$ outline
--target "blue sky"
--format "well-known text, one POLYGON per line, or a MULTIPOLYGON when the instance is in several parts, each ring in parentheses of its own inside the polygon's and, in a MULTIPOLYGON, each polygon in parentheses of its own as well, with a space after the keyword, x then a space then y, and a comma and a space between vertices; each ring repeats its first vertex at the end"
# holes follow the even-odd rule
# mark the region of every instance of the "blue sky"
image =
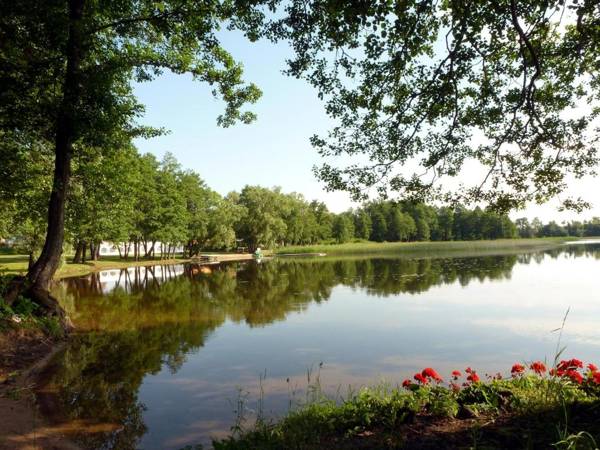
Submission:
POLYGON ((139 150, 161 156, 168 151, 174 154, 183 166, 199 173, 213 189, 223 194, 233 190, 240 190, 245 184, 258 184, 268 186, 281 186, 285 192, 295 191, 302 193, 309 199, 318 198, 324 200, 332 210, 341 211, 351 206, 350 198, 345 193, 325 193, 310 169, 319 162, 319 157, 308 141, 312 134, 326 131, 330 123, 315 92, 306 82, 288 77, 281 73, 285 65, 285 59, 290 53, 286 46, 262 42, 251 44, 239 36, 228 33, 224 45, 244 66, 245 80, 255 82, 264 93, 259 102, 247 108, 258 114, 258 120, 250 125, 239 124, 224 130, 216 125, 216 118, 223 110, 223 103, 213 98, 207 85, 192 80, 190 76, 180 76, 168 73, 152 82, 136 85, 136 92, 141 102, 146 105, 146 114, 143 123, 164 127, 171 131, 169 135, 148 140, 137 140, 139 150))
MULTIPOLYGON (((338 213, 353 206, 347 194, 341 192, 327 193, 313 175, 311 168, 320 162, 320 158, 308 141, 312 134, 323 134, 331 125, 315 92, 305 81, 293 79, 282 74, 286 58, 292 53, 285 44, 275 45, 267 42, 249 43, 239 34, 228 32, 223 34, 223 44, 244 67, 246 81, 254 82, 262 89, 263 95, 257 104, 248 107, 258 115, 258 120, 250 125, 238 125, 225 129, 216 126, 216 118, 223 110, 223 103, 213 98, 207 85, 194 81, 188 76, 180 76, 167 73, 152 82, 136 85, 136 93, 140 101, 147 106, 143 123, 168 129, 171 134, 148 140, 139 140, 135 143, 142 152, 150 152, 160 157, 167 151, 173 153, 184 167, 198 172, 214 190, 222 194, 241 189, 245 184, 259 184, 265 186, 281 186, 285 192, 299 192, 309 199, 321 199, 332 210, 338 213)), ((600 214, 600 193, 594 180, 572 182, 572 194, 583 195, 596 206, 579 217, 586 218, 600 214)), ((510 216, 563 220, 575 217, 572 213, 557 213, 555 202, 542 206, 532 205, 524 211, 516 212, 510 216)))

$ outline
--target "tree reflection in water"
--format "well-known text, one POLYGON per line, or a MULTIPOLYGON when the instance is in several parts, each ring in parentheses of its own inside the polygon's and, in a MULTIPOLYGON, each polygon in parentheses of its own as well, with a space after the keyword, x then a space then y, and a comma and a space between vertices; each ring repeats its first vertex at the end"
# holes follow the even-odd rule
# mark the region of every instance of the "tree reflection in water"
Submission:
POLYGON ((254 328, 284 320, 288 314, 305 310, 312 303, 327 302, 334 287, 341 285, 361 290, 365 295, 383 297, 424 292, 434 286, 459 282, 463 286, 475 281, 509 279, 515 264, 539 263, 545 258, 556 258, 561 254, 598 257, 600 253, 586 246, 568 246, 557 250, 532 254, 430 259, 357 258, 331 259, 276 259, 260 264, 255 262, 233 263, 210 266, 186 265, 142 267, 96 273, 88 276, 63 280, 55 288, 80 333, 57 358, 49 384, 56 388, 58 408, 73 419, 91 419, 100 423, 118 424, 117 431, 82 435, 84 448, 133 448, 147 430, 143 420, 144 407, 138 398, 139 389, 146 375, 158 373, 165 366, 175 374, 186 360, 186 355, 202 347, 209 336, 227 320, 245 323, 254 328))

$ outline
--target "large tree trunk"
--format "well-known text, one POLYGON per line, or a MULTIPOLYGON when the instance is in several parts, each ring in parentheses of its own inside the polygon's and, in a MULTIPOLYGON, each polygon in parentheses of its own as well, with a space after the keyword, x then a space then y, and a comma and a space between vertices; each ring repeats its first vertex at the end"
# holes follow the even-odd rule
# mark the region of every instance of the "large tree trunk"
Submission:
POLYGON ((49 293, 50 283, 60 263, 64 238, 65 205, 71 177, 71 160, 76 131, 75 127, 76 107, 79 102, 81 90, 79 76, 83 47, 83 40, 82 19, 85 0, 69 0, 69 20, 68 39, 66 49, 66 66, 61 107, 57 117, 55 140, 55 159, 53 185, 48 208, 48 225, 45 243, 40 256, 27 275, 27 280, 29 287, 27 294, 38 303, 45 307, 48 313, 65 319, 64 312, 56 300, 49 293))
POLYGON ((96 245, 94 241, 91 241, 89 245, 90 253, 90 259, 94 261, 96 260, 96 245))
POLYGON ((76 251, 72 261, 74 263, 81 263, 82 261, 82 255, 83 251, 82 246, 82 241, 77 241, 76 247, 76 251))
POLYGON ((151 241, 151 243, 150 243, 147 241, 145 241, 144 244, 144 258, 149 259, 152 257, 152 254, 154 250, 155 242, 157 241, 151 241))
POLYGON ((33 251, 30 251, 29 253, 28 266, 28 270, 32 270, 31 269, 35 263, 34 255, 33 251))

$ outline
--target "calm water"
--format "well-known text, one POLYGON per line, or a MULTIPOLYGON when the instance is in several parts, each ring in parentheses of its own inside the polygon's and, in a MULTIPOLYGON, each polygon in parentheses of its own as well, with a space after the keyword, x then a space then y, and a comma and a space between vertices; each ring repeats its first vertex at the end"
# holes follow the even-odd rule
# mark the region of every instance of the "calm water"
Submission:
POLYGON ((514 362, 553 357, 557 339, 556 330, 570 306, 562 343, 568 346, 566 355, 600 362, 600 244, 582 244, 536 253, 430 259, 360 258, 281 259, 203 267, 187 265, 117 270, 63 281, 56 289, 79 330, 84 331, 57 359, 50 386, 56 388, 58 405, 71 418, 96 431, 81 438, 86 448, 179 448, 187 444, 210 442, 210 436, 223 436, 232 424, 239 392, 245 400, 245 414, 250 418, 257 412, 261 386, 264 391, 264 414, 275 417, 303 398, 309 371, 313 380, 319 374, 322 388, 333 394, 341 387, 373 384, 383 379, 395 384, 428 365, 444 374, 471 365, 482 374, 504 371, 514 362))

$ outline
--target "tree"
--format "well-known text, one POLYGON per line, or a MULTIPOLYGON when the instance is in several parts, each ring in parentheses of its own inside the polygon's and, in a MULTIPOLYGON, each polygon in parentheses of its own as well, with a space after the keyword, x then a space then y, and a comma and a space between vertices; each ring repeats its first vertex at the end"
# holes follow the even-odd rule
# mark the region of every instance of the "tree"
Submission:
POLYGON ((315 200, 310 203, 310 207, 316 219, 317 223, 317 232, 316 237, 317 241, 326 241, 332 238, 333 215, 327 208, 327 207, 323 202, 319 202, 315 200))
POLYGON ((387 241, 406 241, 412 238, 417 232, 417 226, 414 220, 409 214, 402 212, 398 206, 390 208, 387 220, 387 241))
MULTIPOLYGON (((326 101, 327 112, 338 124, 325 137, 314 136, 311 144, 326 158, 338 157, 346 166, 325 163, 315 172, 331 189, 344 190, 361 200, 370 187, 384 193, 393 192, 403 198, 483 201, 502 213, 531 201, 542 203, 567 189, 567 175, 579 177, 592 173, 598 159, 594 143, 599 136, 594 120, 599 102, 598 62, 600 9, 596 0, 583 0, 462 2, 458 1, 432 2, 338 2, 291 0, 287 16, 277 22, 279 34, 291 39, 296 56, 289 62, 289 75, 306 78, 326 101), (469 184, 448 190, 447 178, 464 175, 465 161, 474 160, 485 169, 481 177, 469 184), (577 107, 590 102, 590 109, 577 107)), ((582 199, 565 198, 562 206, 578 210, 587 205, 582 199)))
POLYGON ((540 237, 542 232, 543 224, 539 218, 535 217, 531 222, 531 226, 533 231, 534 237, 540 237))
POLYGON ((234 248, 236 241, 235 226, 241 219, 244 215, 245 211, 244 207, 237 204, 226 198, 222 198, 217 194, 213 192, 212 194, 211 206, 209 212, 209 218, 207 234, 207 238, 204 243, 204 247, 209 249, 220 250, 234 248))
POLYGON ((388 228, 386 219, 384 215, 380 209, 376 209, 371 213, 372 221, 372 227, 371 240, 379 242, 385 241, 388 232, 388 228))
POLYGON ((191 171, 187 171, 179 174, 179 185, 186 207, 186 215, 185 219, 186 231, 185 233, 186 247, 188 255, 193 255, 198 253, 202 246, 208 239, 211 210, 216 209, 218 200, 220 196, 209 189, 199 175, 191 171))
POLYGON ((438 228, 435 234, 431 237, 435 240, 449 241, 454 239, 453 231, 454 221, 454 210, 447 207, 443 207, 438 210, 437 215, 438 228))
POLYGON ((584 236, 600 236, 600 218, 598 217, 594 217, 593 219, 589 221, 584 223, 584 236))
POLYGON ((286 224, 286 233, 285 240, 286 244, 307 244, 312 243, 318 240, 319 226, 316 216, 310 206, 301 194, 292 193, 284 196, 284 200, 287 204, 283 218, 286 224))
POLYGON ((30 140, 30 136, 26 135, 20 137, 3 135, 0 141, 0 206, 0 214, 3 227, 2 236, 14 238, 17 250, 29 255, 29 268, 33 265, 42 248, 46 229, 46 218, 44 211, 50 193, 51 179, 48 175, 52 166, 52 153, 50 147, 30 140), (28 151, 32 147, 36 151, 28 151))
POLYGON ((560 237, 567 236, 567 232, 564 228, 554 221, 550 221, 550 222, 542 227, 540 235, 544 237, 560 237))
POLYGON ((149 154, 145 154, 139 158, 135 169, 137 172, 137 181, 134 194, 136 203, 135 207, 134 224, 134 229, 131 238, 133 245, 134 257, 137 261, 141 255, 141 247, 142 243, 146 243, 154 238, 156 240, 161 225, 160 218, 160 194, 157 181, 158 179, 159 163, 153 155, 149 154))
POLYGON ((164 70, 180 73, 191 73, 196 79, 216 86, 215 93, 226 102, 225 113, 218 118, 221 125, 228 126, 238 121, 250 122, 255 115, 239 111, 246 102, 255 102, 261 93, 254 85, 243 85, 241 68, 220 44, 216 33, 223 21, 230 20, 230 26, 240 28, 252 39, 259 37, 253 31, 260 22, 259 1, 250 6, 216 2, 210 3, 188 0, 92 2, 84 0, 53 1, 25 0, 0 5, 0 40, 3 46, 0 55, 0 76, 4 92, 0 99, 0 131, 4 133, 22 133, 42 142, 52 143, 54 150, 54 174, 48 209, 48 224, 45 242, 40 256, 27 275, 28 294, 48 309, 58 314, 62 314, 57 302, 48 294, 48 286, 59 264, 64 238, 65 206, 71 182, 71 167, 73 155, 90 147, 102 148, 115 138, 151 135, 153 131, 136 126, 134 120, 143 110, 132 95, 131 81, 149 81, 164 70))
POLYGON ((578 221, 571 221, 566 224, 566 230, 568 235, 571 236, 582 237, 584 234, 584 225, 582 222, 578 221))
POLYGON ((135 192, 137 151, 131 145, 116 149, 86 149, 74 162, 72 185, 68 198, 68 207, 66 211, 66 227, 67 233, 76 250, 73 262, 84 262, 86 247, 90 246, 90 259, 98 259, 99 255, 100 242, 107 239, 116 242, 126 241, 133 229, 135 198, 132 194, 135 192))
POLYGON ((158 228, 152 233, 145 237, 145 244, 146 256, 154 255, 156 241, 162 242, 161 255, 166 254, 167 258, 172 256, 172 249, 177 244, 186 241, 188 234, 188 206, 181 184, 181 167, 172 154, 166 153, 160 164, 160 168, 157 173, 156 184, 158 194, 157 219, 158 228))
POLYGON ((362 239, 368 240, 371 234, 372 230, 372 221, 370 217, 367 212, 360 208, 354 215, 354 221, 355 237, 362 239))
POLYGON ((435 209, 422 203, 408 202, 402 202, 401 204, 404 211, 406 211, 412 218, 416 226, 416 239, 420 241, 426 241, 430 239, 432 232, 435 234, 437 227, 437 215, 435 209))
POLYGON ((518 233, 519 237, 524 238, 530 238, 534 237, 534 231, 527 218, 524 217, 516 219, 515 223, 518 233))
POLYGON ((285 221, 283 220, 284 210, 284 203, 279 189, 270 190, 266 188, 255 186, 245 186, 239 195, 238 204, 244 208, 244 213, 238 222, 236 229, 237 235, 245 241, 250 251, 254 252, 258 247, 263 246, 269 248, 273 246, 284 239, 287 228, 285 221))
POLYGON ((333 236, 335 240, 339 243, 343 243, 348 242, 353 238, 355 230, 354 229, 354 224, 350 213, 343 213, 336 216, 333 223, 333 236))

